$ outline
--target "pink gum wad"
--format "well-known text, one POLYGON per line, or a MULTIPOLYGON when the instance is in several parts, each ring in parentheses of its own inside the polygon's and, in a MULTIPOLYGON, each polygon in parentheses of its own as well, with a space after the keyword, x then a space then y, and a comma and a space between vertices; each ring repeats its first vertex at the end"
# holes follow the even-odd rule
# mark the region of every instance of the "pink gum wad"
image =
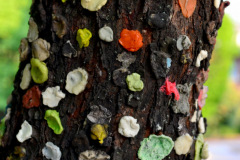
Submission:
POLYGON ((198 99, 198 104, 200 111, 202 109, 206 102, 207 95, 208 89, 208 87, 207 86, 203 86, 203 89, 201 89, 198 99))
POLYGON ((175 96, 175 100, 177 100, 177 102, 180 98, 179 92, 178 91, 176 87, 176 82, 173 83, 168 80, 168 78, 166 78, 166 80, 164 84, 160 89, 161 92, 165 92, 167 96, 168 95, 174 94, 175 96))

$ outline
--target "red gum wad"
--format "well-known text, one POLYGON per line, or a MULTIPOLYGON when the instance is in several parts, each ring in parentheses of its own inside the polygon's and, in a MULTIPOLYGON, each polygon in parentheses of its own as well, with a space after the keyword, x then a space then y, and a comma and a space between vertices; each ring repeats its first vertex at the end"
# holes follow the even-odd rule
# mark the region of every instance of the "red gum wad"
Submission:
POLYGON ((161 93, 162 92, 165 92, 167 96, 168 95, 171 95, 173 93, 175 96, 175 100, 179 100, 180 98, 179 93, 176 87, 176 83, 175 82, 173 83, 168 80, 168 78, 167 78, 164 85, 160 88, 161 93))
POLYGON ((120 36, 122 37, 119 39, 119 43, 126 49, 131 52, 133 52, 138 51, 143 45, 143 41, 142 43, 143 39, 141 34, 137 29, 136 31, 132 30, 123 29, 120 36))
POLYGON ((35 107, 39 107, 40 104, 41 92, 38 87, 39 86, 34 86, 30 89, 29 89, 23 97, 22 104, 23 102, 23 107, 29 109, 35 107))

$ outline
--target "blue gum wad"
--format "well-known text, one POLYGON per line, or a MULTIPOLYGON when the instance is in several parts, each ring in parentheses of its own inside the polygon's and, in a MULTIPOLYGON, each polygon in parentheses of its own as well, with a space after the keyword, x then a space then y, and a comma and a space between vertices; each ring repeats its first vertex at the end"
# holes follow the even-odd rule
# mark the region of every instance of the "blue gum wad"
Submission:
POLYGON ((136 92, 136 91, 140 91, 144 88, 144 84, 142 80, 140 79, 140 75, 137 73, 132 73, 132 74, 127 76, 126 80, 129 90, 136 92))
POLYGON ((167 68, 169 69, 171 66, 171 62, 172 62, 171 58, 167 58, 167 68))
POLYGON ((204 143, 204 139, 203 134, 199 134, 196 141, 195 146, 195 155, 194 160, 201 160, 201 151, 203 147, 204 143))
POLYGON ((142 160, 161 160, 167 156, 168 155, 169 155, 172 150, 174 146, 174 143, 170 137, 164 135, 158 136, 154 135, 150 135, 149 138, 144 138, 144 139, 141 143, 141 145, 138 152, 138 157, 142 160))
POLYGON ((80 48, 87 47, 89 46, 90 40, 92 36, 92 33, 86 28, 82 29, 80 29, 77 31, 77 35, 76 40, 78 41, 79 45, 80 48))
POLYGON ((53 130, 55 134, 61 134, 63 130, 63 125, 62 127, 61 121, 59 116, 59 112, 58 112, 55 110, 47 110, 45 114, 45 115, 44 119, 47 120, 47 123, 49 127, 53 130))

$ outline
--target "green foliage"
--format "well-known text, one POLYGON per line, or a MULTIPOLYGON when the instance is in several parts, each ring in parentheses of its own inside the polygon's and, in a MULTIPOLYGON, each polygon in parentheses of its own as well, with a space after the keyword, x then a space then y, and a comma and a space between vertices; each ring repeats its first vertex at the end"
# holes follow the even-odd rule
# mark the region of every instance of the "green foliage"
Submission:
POLYGON ((1 145, 1 139, 3 136, 5 132, 5 127, 6 129, 5 124, 5 119, 2 119, 0 122, 0 147, 1 145))
POLYGON ((16 74, 17 68, 18 63, 15 62, 18 62, 18 58, 15 56, 10 56, 0 55, 1 62, 0 64, 0 68, 2 69, 0 73, 0 105, 0 109, 4 109, 5 105, 6 107, 6 102, 8 97, 13 89, 13 83, 14 75, 16 74))
POLYGON ((19 42, 21 38, 26 36, 28 27, 28 23, 29 16, 28 14, 31 2, 31 0, 26 0, 22 1, 16 0, 12 0, 6 1, 0 0, 0 4, 1 8, 0 13, 0 25, 1 23, 0 30, 0 43, 1 43, 0 47, 0 51, 2 51, 2 49, 12 49, 16 50, 18 47, 19 42))
POLYGON ((29 9, 31 4, 31 0, 7 0, 9 1, 0 0, 0 7, 1 5, 0 14, 0 25, 1 23, 0 30, 0 65, 1 69, 0 76, 0 110, 3 110, 5 108, 7 99, 13 89, 13 83, 14 77, 18 68, 17 67, 19 63, 19 56, 18 49, 20 42, 21 38, 26 37, 28 29, 29 9))
POLYGON ((228 82, 227 88, 224 94, 219 106, 218 107, 218 120, 219 122, 218 129, 216 132, 218 131, 218 133, 214 133, 212 134, 228 135, 235 134, 239 134, 240 132, 240 108, 239 110, 240 102, 240 98, 239 100, 240 94, 240 89, 237 85, 230 81, 228 82))
POLYGON ((234 25, 231 19, 226 15, 224 17, 222 26, 218 32, 217 42, 213 55, 211 62, 209 76, 209 78, 205 85, 209 87, 208 96, 207 100, 206 101, 206 105, 203 109, 203 116, 207 118, 209 127, 208 134, 210 134, 214 132, 221 127, 220 121, 221 113, 219 113, 219 105, 221 104, 225 90, 227 89, 227 83, 229 79, 228 78, 230 74, 230 71, 234 61, 234 59, 238 54, 238 49, 236 43, 236 36, 234 28, 234 25))

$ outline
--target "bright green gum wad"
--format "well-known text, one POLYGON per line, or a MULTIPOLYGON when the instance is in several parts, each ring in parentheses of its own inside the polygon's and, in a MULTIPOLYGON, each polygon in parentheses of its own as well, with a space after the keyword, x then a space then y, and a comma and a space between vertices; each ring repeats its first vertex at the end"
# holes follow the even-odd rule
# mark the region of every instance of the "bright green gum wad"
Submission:
POLYGON ((59 116, 59 112, 58 112, 55 110, 47 110, 45 114, 45 115, 44 119, 47 120, 47 123, 49 127, 53 130, 55 134, 61 134, 63 130, 63 125, 62 127, 61 121, 59 116))

